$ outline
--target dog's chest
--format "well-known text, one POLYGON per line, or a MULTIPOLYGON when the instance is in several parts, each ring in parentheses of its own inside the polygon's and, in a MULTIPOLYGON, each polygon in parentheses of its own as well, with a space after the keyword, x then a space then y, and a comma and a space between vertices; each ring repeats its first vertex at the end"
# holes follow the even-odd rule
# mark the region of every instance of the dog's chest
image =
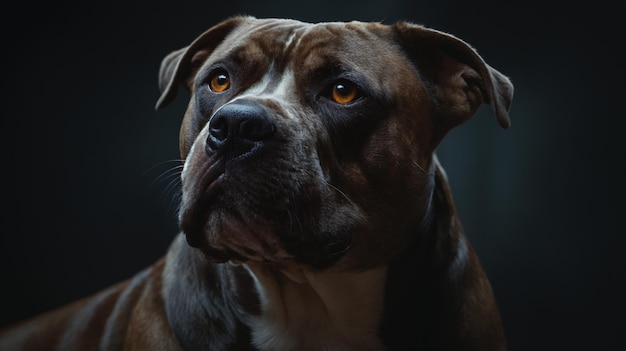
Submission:
POLYGON ((277 319, 270 315, 261 316, 255 319, 252 325, 253 344, 261 350, 281 350, 285 351, 290 350, 306 351, 333 350, 341 351, 350 350, 383 350, 375 328, 371 329, 352 328, 346 325, 341 325, 334 321, 315 313, 309 314, 310 318, 302 318, 307 314, 308 308, 302 308, 299 320, 290 319, 286 321, 277 319))
POLYGON ((296 350, 301 351, 338 350, 384 350, 377 334, 382 313, 384 282, 386 269, 379 269, 371 272, 362 273, 352 277, 339 276, 331 277, 321 277, 304 274, 301 281, 297 282, 291 279, 256 270, 255 278, 261 301, 261 314, 253 319, 251 324, 253 344, 261 350, 296 350))

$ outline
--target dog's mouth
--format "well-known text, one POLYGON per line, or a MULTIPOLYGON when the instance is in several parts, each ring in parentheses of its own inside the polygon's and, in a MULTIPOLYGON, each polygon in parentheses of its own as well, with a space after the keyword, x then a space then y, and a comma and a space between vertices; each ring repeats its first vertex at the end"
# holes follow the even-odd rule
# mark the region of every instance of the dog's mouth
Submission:
POLYGON ((297 263, 316 268, 326 268, 333 265, 347 253, 352 243, 351 225, 335 225, 331 227, 320 225, 326 202, 314 181, 303 176, 310 171, 287 167, 276 157, 255 171, 250 168, 263 160, 233 160, 217 156, 205 157, 200 162, 191 155, 183 179, 183 199, 180 212, 180 226, 189 244, 201 250, 209 260, 216 262, 245 262, 252 261, 281 266, 297 263), (293 179, 298 179, 298 185, 293 184, 293 179))

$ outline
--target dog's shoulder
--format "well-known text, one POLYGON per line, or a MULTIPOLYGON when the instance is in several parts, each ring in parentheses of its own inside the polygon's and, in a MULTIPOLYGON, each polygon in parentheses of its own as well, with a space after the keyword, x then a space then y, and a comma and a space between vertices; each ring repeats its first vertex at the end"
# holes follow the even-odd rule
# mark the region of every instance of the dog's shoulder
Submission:
POLYGON ((144 309, 135 307, 140 304, 150 304, 152 300, 157 299, 158 291, 153 290, 153 285, 159 283, 155 276, 160 277, 163 267, 163 260, 143 270, 131 278, 116 284, 94 294, 29 319, 0 331, 0 349, 4 350, 99 349, 121 348, 124 344, 127 331, 135 318, 134 314, 144 309))

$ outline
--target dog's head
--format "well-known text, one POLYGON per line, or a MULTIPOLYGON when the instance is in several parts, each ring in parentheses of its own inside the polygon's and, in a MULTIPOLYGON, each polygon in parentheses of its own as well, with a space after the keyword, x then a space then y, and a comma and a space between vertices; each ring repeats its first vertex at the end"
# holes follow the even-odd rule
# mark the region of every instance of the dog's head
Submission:
POLYGON ((433 188, 432 153, 439 142, 451 128, 470 118, 482 103, 490 103, 499 122, 504 128, 509 126, 508 111, 512 95, 512 86, 508 79, 487 65, 471 47, 453 36, 416 25, 401 23, 392 26, 361 22, 310 24, 296 21, 239 17, 227 20, 208 30, 187 47, 172 53, 164 59, 160 74, 161 97, 157 109, 173 100, 180 83, 192 93, 180 132, 180 149, 184 164, 180 224, 188 242, 214 260, 260 261, 280 265, 293 263, 321 269, 333 266, 341 269, 370 267, 383 263, 403 248, 427 218, 433 188))

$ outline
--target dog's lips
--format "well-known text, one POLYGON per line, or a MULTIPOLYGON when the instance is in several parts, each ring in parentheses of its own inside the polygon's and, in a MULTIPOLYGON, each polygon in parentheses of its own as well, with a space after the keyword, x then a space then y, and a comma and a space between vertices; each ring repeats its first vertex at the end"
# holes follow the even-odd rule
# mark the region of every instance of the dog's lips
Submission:
MULTIPOLYGON (((350 233, 307 231, 316 224, 311 223, 303 228, 294 228, 306 231, 293 232, 290 224, 287 228, 284 223, 303 223, 303 217, 298 218, 292 217, 295 212, 288 209, 282 211, 280 205, 271 212, 267 208, 261 209, 254 206, 272 206, 283 201, 271 201, 252 197, 252 193, 242 194, 241 179, 233 180, 233 175, 223 168, 219 172, 214 170, 219 167, 207 167, 204 172, 193 174, 203 176, 185 180, 193 183, 188 185, 189 189, 195 191, 192 196, 186 196, 187 202, 181 207, 180 225, 190 246, 200 249, 211 262, 222 263, 229 261, 244 262, 261 262, 280 266, 297 262, 316 268, 324 268, 332 265, 345 255, 352 245, 350 233)), ((246 184, 245 190, 254 192, 252 184, 246 184)), ((299 206, 300 211, 306 209, 299 206)))
POLYGON ((258 213, 239 200, 246 196, 237 191, 250 188, 241 184, 242 180, 233 175, 233 171, 224 166, 224 161, 218 158, 208 160, 203 158, 202 163, 188 165, 188 171, 183 178, 183 198, 179 219, 179 224, 190 246, 200 249, 211 262, 222 263, 229 261, 242 262, 254 261, 278 263, 292 260, 293 256, 285 252, 282 244, 272 227, 264 217, 255 215, 255 220, 250 217, 250 213, 258 213), (248 212, 244 216, 241 211, 248 212))
POLYGON ((199 247, 202 243, 205 223, 210 213, 210 208, 212 201, 217 195, 225 175, 223 169, 219 162, 213 163, 206 163, 206 169, 199 171, 189 173, 192 174, 200 174, 195 176, 190 176, 183 180, 183 191, 184 193, 179 220, 180 227, 185 234, 190 245, 194 247, 199 247))

